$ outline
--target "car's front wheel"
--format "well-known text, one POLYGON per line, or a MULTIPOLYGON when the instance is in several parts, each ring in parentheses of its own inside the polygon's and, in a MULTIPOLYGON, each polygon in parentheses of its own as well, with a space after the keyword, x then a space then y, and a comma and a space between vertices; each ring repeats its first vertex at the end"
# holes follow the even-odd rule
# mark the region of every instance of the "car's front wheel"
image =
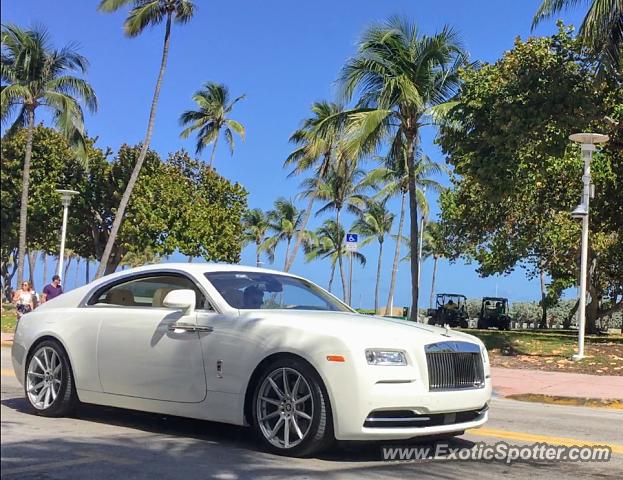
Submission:
POLYGON ((253 425, 262 444, 269 450, 275 453, 291 456, 306 456, 326 448, 333 440, 333 430, 328 397, 318 373, 305 362, 301 360, 288 358, 275 360, 265 369, 257 382, 253 398, 253 425))
POLYGON ((37 414, 50 417, 63 416, 71 413, 77 403, 77 396, 75 391, 70 363, 64 350, 59 343, 53 340, 46 340, 38 345, 28 358, 26 376, 24 384, 26 398, 37 414))

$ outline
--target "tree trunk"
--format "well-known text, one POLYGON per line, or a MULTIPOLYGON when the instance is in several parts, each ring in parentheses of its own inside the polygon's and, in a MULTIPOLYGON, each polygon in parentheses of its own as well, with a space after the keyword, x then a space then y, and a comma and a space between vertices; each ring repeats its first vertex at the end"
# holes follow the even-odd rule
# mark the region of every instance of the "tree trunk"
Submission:
POLYGON ((436 278, 436 274, 438 262, 438 257, 434 255, 433 260, 434 260, 433 267, 430 298, 429 301, 429 308, 433 309, 433 304, 435 288, 436 278))
POLYGON ((190 256, 189 254, 187 262, 190 263, 194 262, 193 261, 193 258, 191 254, 190 256))
POLYGON ((27 225, 28 201, 29 195, 30 167, 32 155, 32 149, 35 121, 35 114, 33 108, 29 107, 26 110, 28 125, 26 145, 22 176, 22 186, 19 225, 18 257, 17 260, 17 276, 18 286, 24 281, 24 270, 26 251, 27 225))
POLYGON ((418 317, 419 275, 418 247, 419 243, 419 222, 416 190, 415 165, 415 144, 417 136, 417 131, 407 132, 406 139, 406 148, 408 167, 409 210, 410 220, 410 262, 411 266, 412 302, 410 316, 411 321, 417 321, 418 317))
POLYGON ((393 299, 395 291, 398 267, 400 259, 400 255, 402 239, 402 234, 405 216, 406 206, 406 192, 402 192, 401 199, 401 206, 398 230, 396 241, 396 245, 393 263, 391 279, 386 311, 390 311, 393 306, 393 299))
POLYGON ((90 260, 91 259, 87 258, 84 260, 86 261, 85 270, 85 284, 88 284, 90 281, 90 260))
POLYGON ((4 298, 9 303, 12 299, 12 280, 17 270, 17 249, 13 249, 9 254, 7 258, 2 260, 0 267, 1 271, 2 279, 2 287, 4 298), (13 258, 11 263, 11 257, 13 258))
POLYGON ((32 289, 35 290, 35 286, 34 277, 36 266, 36 261, 37 253, 36 251, 32 252, 31 253, 29 248, 27 253, 29 268, 29 282, 32 289))
MULTIPOLYGON (((337 253, 339 268, 341 277, 343 292, 343 299, 345 303, 349 303, 348 300, 348 289, 345 276, 342 259, 342 248, 341 250, 342 242, 343 238, 338 238, 337 253)), ((340 231, 340 209, 337 209, 336 214, 336 229, 339 234, 340 231)))
POLYGON ((261 259, 260 255, 261 251, 261 241, 256 241, 256 266, 259 267, 261 263, 261 259))
POLYGON ((137 181, 151 141, 159 96, 166 67, 170 43, 172 14, 170 11, 167 16, 161 64, 159 73, 154 92, 151 107, 146 135, 139 155, 117 210, 113 224, 96 274, 96 278, 100 278, 108 269, 109 260, 120 228, 134 187, 137 181))
MULTIPOLYGON (((383 241, 381 238, 379 241, 379 255, 377 265, 377 269, 375 291, 375 314, 379 314, 379 304, 380 282, 382 266, 383 241)), ((388 313, 386 310, 385 315, 392 315, 392 311, 388 313)))
POLYGON ((217 132, 217 135, 215 139, 211 153, 209 167, 211 171, 213 167, 213 163, 215 155, 217 145, 220 132, 217 132))
POLYGON ((334 279, 335 270, 336 264, 335 266, 335 261, 332 261, 330 275, 328 286, 328 291, 331 292, 332 288, 333 279, 334 279))
POLYGON ((570 329, 573 318, 576 314, 579 307, 579 298, 575 303, 574 305, 563 322, 563 329, 570 329))
POLYGON ((48 281, 48 260, 46 252, 43 251, 41 255, 42 256, 43 264, 43 273, 42 280, 43 278, 42 286, 42 290, 47 285, 48 281))
POLYGON ((545 280, 545 270, 541 265, 540 274, 541 303, 542 311, 541 319, 539 324, 539 328, 543 329, 547 329, 547 292, 545 280))
POLYGON ((290 250, 290 248, 291 238, 287 238, 287 240, 285 256, 284 270, 285 272, 285 267, 287 266, 290 250))
POLYGON ((294 262, 303 237, 303 232, 305 231, 311 215, 315 198, 315 194, 312 194, 309 199, 305 214, 300 228, 297 233, 294 245, 291 253, 289 257, 290 258, 286 257, 286 262, 284 270, 286 272, 288 272, 294 262))

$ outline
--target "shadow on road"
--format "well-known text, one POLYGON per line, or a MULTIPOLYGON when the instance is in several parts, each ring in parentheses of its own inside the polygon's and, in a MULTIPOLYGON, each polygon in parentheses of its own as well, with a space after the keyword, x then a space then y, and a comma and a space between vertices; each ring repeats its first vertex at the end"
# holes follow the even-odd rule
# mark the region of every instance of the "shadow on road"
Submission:
MULTIPOLYGON (((407 478, 427 478, 450 479, 459 477, 487 479, 509 474, 522 478, 545 472, 564 477, 572 471, 572 465, 548 464, 529 462, 513 465, 458 461, 454 462, 424 460, 412 462, 382 462, 380 447, 389 443, 349 442, 343 443, 313 459, 284 458, 261 451, 250 429, 211 422, 89 405, 80 406, 72 419, 41 419, 41 422, 58 422, 59 432, 51 431, 49 423, 32 422, 34 415, 23 398, 2 399, 2 405, 20 415, 2 422, 2 430, 13 440, 2 444, 2 477, 26 479, 57 478, 87 478, 91 480, 115 478, 166 478, 238 480, 269 478, 273 479, 346 478, 366 479, 407 478), (117 429, 89 427, 89 423, 122 427, 117 429), (98 432, 90 435, 84 432, 98 432)), ((470 448, 474 443, 460 438, 449 442, 452 447, 470 448)), ((430 442, 416 442, 422 446, 431 446, 430 442)), ((402 446, 406 442, 391 442, 402 446)))

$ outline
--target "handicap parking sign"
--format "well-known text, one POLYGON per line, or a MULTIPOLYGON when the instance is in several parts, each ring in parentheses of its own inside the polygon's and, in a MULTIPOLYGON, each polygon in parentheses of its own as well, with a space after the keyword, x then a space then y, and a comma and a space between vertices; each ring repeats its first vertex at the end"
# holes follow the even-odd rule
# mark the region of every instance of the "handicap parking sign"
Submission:
POLYGON ((357 243, 358 241, 358 234, 352 233, 348 233, 346 236, 346 242, 349 243, 357 243))

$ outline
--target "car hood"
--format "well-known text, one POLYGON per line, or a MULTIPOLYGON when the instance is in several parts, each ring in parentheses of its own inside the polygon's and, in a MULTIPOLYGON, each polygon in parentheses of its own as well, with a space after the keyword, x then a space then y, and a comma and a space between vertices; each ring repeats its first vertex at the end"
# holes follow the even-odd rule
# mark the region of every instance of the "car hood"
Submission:
POLYGON ((316 333, 323 333, 345 339, 361 338, 369 344, 373 341, 376 345, 425 344, 451 340, 458 341, 466 341, 483 346, 482 342, 474 336, 448 328, 433 326, 415 322, 378 316, 366 315, 348 312, 338 312, 290 310, 263 310, 247 311, 241 310, 242 316, 250 315, 256 319, 260 318, 285 326, 316 333))

